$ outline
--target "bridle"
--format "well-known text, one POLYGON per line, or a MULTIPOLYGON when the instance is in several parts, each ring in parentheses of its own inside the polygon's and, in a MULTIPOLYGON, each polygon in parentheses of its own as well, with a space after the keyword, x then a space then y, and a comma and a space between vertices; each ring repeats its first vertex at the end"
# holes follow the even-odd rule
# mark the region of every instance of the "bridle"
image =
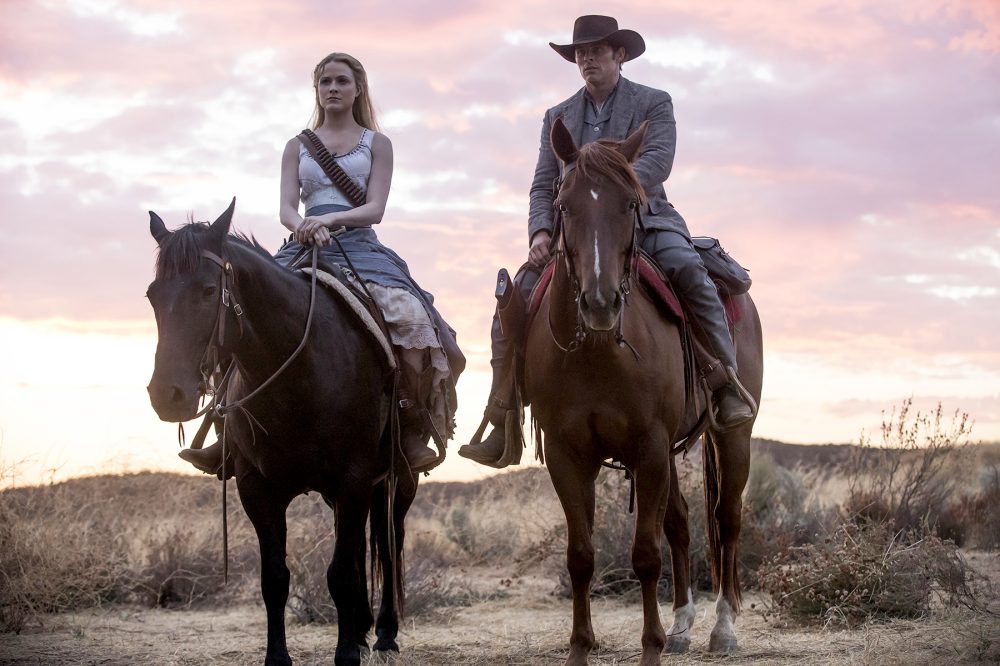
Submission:
MULTIPOLYGON (((197 418, 213 410, 220 417, 240 407, 258 394, 284 372, 305 347, 311 327, 315 302, 317 281, 318 245, 312 245, 310 303, 304 332, 298 346, 279 368, 254 390, 233 403, 220 404, 219 399, 239 362, 233 356, 220 382, 216 385, 213 380, 221 371, 221 363, 224 358, 226 322, 230 308, 236 316, 239 327, 239 340, 244 335, 243 318, 244 311, 239 301, 232 264, 226 259, 206 249, 200 249, 200 257, 215 264, 221 269, 219 290, 220 298, 217 306, 215 322, 199 366, 199 372, 202 378, 199 384, 199 392, 203 395, 210 395, 212 400, 193 418, 197 418)), ((302 252, 308 251, 304 246, 302 252)))
MULTIPOLYGON (((592 331, 586 326, 581 309, 581 289, 574 262, 572 249, 568 245, 564 231, 563 212, 559 197, 561 189, 567 178, 576 168, 576 161, 567 164, 562 175, 554 180, 553 187, 554 192, 553 205, 554 212, 552 245, 556 247, 555 254, 561 254, 572 285, 574 302, 576 303, 576 324, 572 340, 565 344, 559 342, 552 325, 550 307, 547 318, 550 336, 557 348, 568 354, 579 349, 592 331)), ((641 215, 640 194, 636 191, 632 205, 635 215, 630 244, 626 257, 625 267, 617 291, 622 300, 615 331, 615 341, 621 347, 628 346, 638 360, 639 356, 635 348, 625 340, 622 331, 624 312, 631 290, 632 278, 636 271, 638 258, 638 232, 644 229, 641 215)))

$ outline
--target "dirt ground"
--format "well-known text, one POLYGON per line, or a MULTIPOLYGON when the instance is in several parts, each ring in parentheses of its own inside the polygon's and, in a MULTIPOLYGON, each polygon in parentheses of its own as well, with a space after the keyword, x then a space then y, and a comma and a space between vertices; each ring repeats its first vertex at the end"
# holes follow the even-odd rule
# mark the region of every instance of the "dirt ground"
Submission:
MULTIPOLYGON (((113 607, 48 617, 42 626, 28 627, 20 635, 0 634, 0 664, 163 664, 259 664, 264 660, 265 620, 262 604, 249 603, 220 610, 173 610, 113 607)), ((1000 657, 1000 617, 954 611, 919 621, 875 624, 854 630, 783 628, 750 607, 760 608, 761 599, 749 595, 737 625, 740 642, 738 654, 726 658, 707 653, 708 637, 714 616, 712 599, 706 596, 696 598, 698 614, 688 655, 661 657, 662 664, 742 663, 759 664, 951 664, 992 662, 1000 657)), ((514 579, 505 597, 406 621, 399 639, 403 653, 391 662, 400 665, 496 665, 561 664, 565 658, 570 627, 571 601, 550 594, 551 581, 526 577, 514 579)), ((600 647, 592 654, 592 665, 630 664, 638 660, 642 610, 636 601, 597 598, 593 604, 593 622, 600 647)), ((336 626, 288 623, 288 646, 296 665, 332 664, 336 626)), ((669 607, 661 607, 665 626, 669 624, 669 607)), ((384 663, 376 657, 367 657, 364 664, 384 663)))

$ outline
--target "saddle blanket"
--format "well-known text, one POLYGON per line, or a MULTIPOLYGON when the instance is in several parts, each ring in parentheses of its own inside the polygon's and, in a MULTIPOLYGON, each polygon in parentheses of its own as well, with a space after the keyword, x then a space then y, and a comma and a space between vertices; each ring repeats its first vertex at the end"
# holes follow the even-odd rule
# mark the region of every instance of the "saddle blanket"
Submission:
MULTIPOLYGON (((384 354, 390 369, 395 370, 397 366, 396 360, 390 343, 377 323, 364 305, 353 292, 353 291, 334 276, 321 270, 316 270, 317 281, 333 291, 341 298, 356 315, 361 323, 376 341, 384 354)), ((300 269, 303 274, 312 275, 312 269, 307 267, 300 269)))

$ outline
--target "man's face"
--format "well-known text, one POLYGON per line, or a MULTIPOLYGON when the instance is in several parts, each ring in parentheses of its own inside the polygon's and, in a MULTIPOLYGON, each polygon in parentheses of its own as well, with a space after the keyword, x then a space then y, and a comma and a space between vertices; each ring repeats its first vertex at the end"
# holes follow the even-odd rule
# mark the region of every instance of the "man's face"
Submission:
POLYGON ((600 88, 612 85, 618 80, 620 65, 624 60, 625 56, 624 48, 613 49, 606 41, 578 46, 575 51, 575 59, 582 77, 589 87, 600 88))

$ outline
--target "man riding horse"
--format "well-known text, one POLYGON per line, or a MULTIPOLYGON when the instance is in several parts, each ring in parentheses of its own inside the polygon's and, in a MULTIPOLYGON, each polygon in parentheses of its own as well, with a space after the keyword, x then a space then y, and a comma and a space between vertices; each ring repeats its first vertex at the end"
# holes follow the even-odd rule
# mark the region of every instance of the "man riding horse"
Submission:
MULTIPOLYGON (((555 120, 560 117, 579 146, 600 139, 623 140, 645 121, 649 123, 642 149, 633 166, 647 196, 638 237, 642 249, 654 259, 685 305, 696 339, 714 360, 701 365, 700 372, 713 393, 715 420, 720 429, 732 429, 752 419, 755 413, 736 386, 736 356, 719 293, 693 244, 686 223, 667 198, 663 184, 670 173, 675 152, 676 130, 670 94, 628 80, 621 76, 622 64, 641 55, 645 49, 644 39, 635 31, 618 28, 615 18, 590 14, 576 19, 571 44, 550 46, 567 61, 575 62, 586 85, 567 100, 545 111, 538 158, 530 193, 528 262, 514 279, 525 302, 552 254, 554 183, 562 174, 562 163, 553 152, 549 133, 555 120)), ((501 330, 500 317, 495 315, 491 332, 493 381, 486 414, 494 429, 485 440, 460 447, 459 455, 495 468, 506 466, 502 459, 506 444, 505 421, 515 406, 515 383, 512 355, 508 355, 510 331, 501 330)))

